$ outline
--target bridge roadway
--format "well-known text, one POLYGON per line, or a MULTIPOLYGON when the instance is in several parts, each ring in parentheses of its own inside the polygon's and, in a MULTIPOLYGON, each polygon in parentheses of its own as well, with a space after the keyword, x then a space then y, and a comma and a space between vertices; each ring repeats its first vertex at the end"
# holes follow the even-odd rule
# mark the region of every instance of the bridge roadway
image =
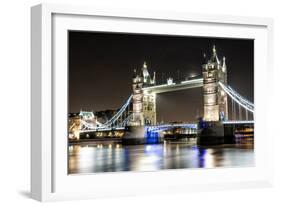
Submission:
MULTIPOLYGON (((174 127, 175 128, 182 128, 197 129, 197 124, 193 123, 194 124, 190 123, 189 124, 185 123, 179 124, 175 123, 177 124, 167 124, 155 125, 145 126, 145 129, 148 131, 157 131, 170 129, 174 127)), ((81 130, 80 133, 95 132, 100 132, 104 131, 104 132, 108 131, 112 131, 112 130, 116 131, 121 130, 125 130, 125 127, 118 127, 114 128, 100 128, 88 130, 81 130)), ((245 120, 241 121, 238 120, 234 121, 223 121, 222 124, 227 125, 239 125, 246 124, 244 125, 250 124, 254 124, 254 120, 245 120)))
MULTIPOLYGON (((197 124, 191 124, 183 123, 181 124, 166 124, 154 125, 144 126, 144 129, 148 131, 156 131, 165 130, 173 128, 182 128, 197 129, 197 124)), ((105 132, 114 130, 115 131, 125 130, 125 127, 117 127, 115 128, 99 128, 95 129, 81 130, 80 133, 95 132, 100 132, 104 131, 105 132)))
POLYGON ((146 131, 152 132, 155 131, 153 132, 160 131, 169 130, 173 128, 179 128, 190 129, 197 130, 197 124, 187 123, 183 123, 181 124, 177 123, 175 124, 167 124, 155 125, 147 126, 145 127, 146 131))
POLYGON ((227 123, 228 125, 231 124, 235 125, 236 123, 236 125, 241 124, 254 124, 254 120, 232 120, 228 121, 224 121, 221 123, 226 125, 227 123))
POLYGON ((154 94, 166 92, 182 90, 193 88, 203 87, 203 78, 197 78, 199 79, 195 79, 183 81, 179 82, 181 83, 176 83, 174 82, 169 84, 155 85, 157 86, 146 87, 142 88, 143 91, 149 93, 154 93, 154 94))

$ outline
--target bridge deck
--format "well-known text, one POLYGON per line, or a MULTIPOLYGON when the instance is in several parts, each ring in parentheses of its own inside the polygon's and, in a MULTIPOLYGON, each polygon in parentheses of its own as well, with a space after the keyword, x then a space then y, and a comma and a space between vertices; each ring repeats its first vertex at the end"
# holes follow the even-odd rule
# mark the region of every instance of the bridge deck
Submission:
POLYGON ((244 120, 238 121, 240 120, 234 121, 236 120, 232 120, 230 121, 224 121, 221 123, 226 124, 254 124, 254 120, 244 120))
POLYGON ((148 87, 143 88, 143 91, 150 93, 156 93, 154 94, 160 93, 174 91, 182 90, 187 89, 201 87, 203 86, 203 78, 198 78, 200 79, 195 79, 191 80, 183 81, 179 83, 165 84, 148 87))

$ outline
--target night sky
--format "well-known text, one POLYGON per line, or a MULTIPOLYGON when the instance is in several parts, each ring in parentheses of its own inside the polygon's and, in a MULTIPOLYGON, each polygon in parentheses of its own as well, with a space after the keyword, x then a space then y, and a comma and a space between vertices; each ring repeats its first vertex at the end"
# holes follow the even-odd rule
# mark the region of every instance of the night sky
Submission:
MULTIPOLYGON (((254 41, 252 40, 210 38, 179 36, 149 35, 91 32, 69 31, 69 100, 69 112, 78 112, 81 110, 99 111, 109 109, 117 109, 122 106, 132 92, 132 77, 134 68, 140 71, 145 60, 151 76, 156 70, 156 82, 160 83, 170 77, 176 79, 180 76, 198 75, 202 74, 203 53, 210 57, 213 45, 216 45, 217 53, 220 59, 225 55, 228 72, 228 84, 246 98, 253 102, 254 96, 254 41)), ((176 121, 194 121, 197 115, 203 115, 203 105, 202 88, 165 93, 157 94, 157 121, 163 121, 167 122, 176 121)))

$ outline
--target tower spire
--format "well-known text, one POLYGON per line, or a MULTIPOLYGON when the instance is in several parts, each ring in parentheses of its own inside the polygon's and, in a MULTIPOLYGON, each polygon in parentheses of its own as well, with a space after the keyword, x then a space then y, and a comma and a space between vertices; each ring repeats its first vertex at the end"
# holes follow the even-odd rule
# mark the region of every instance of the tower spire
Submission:
POLYGON ((213 45, 213 50, 212 48, 213 55, 212 53, 211 61, 216 63, 219 64, 220 64, 220 62, 217 55, 216 47, 217 46, 213 45))
POLYGON ((207 59, 206 53, 203 53, 203 63, 206 64, 207 64, 208 60, 207 59))
POLYGON ((224 55, 223 59, 222 70, 224 72, 226 72, 227 66, 226 68, 226 64, 225 60, 226 62, 226 57, 224 55))
POLYGON ((146 60, 145 62, 144 60, 143 67, 143 68, 147 68, 146 60))
POLYGON ((151 83, 152 80, 148 71, 147 65, 145 61, 144 61, 142 69, 142 74, 144 79, 144 83, 148 84, 152 84, 151 83))
POLYGON ((216 56, 216 48, 214 44, 213 47, 213 56, 216 56))
POLYGON ((137 70, 135 69, 133 69, 133 78, 136 78, 137 74, 137 70))

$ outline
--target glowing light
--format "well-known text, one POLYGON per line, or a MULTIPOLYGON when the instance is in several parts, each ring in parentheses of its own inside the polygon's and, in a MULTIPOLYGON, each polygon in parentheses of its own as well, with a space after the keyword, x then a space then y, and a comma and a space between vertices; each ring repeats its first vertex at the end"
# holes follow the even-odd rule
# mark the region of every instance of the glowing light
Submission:
POLYGON ((242 101, 242 102, 251 106, 254 107, 254 104, 250 102, 240 95, 234 90, 229 86, 224 85, 222 82, 219 82, 219 85, 227 92, 228 90, 230 94, 231 93, 234 97, 236 97, 242 101))
MULTIPOLYGON (((81 133, 92 131, 110 131, 111 129, 118 130, 124 130, 126 126, 133 116, 133 114, 127 115, 125 119, 123 117, 129 106, 131 102, 133 96, 131 94, 125 103, 116 113, 111 119, 106 122, 107 123, 102 124, 95 119, 93 122, 86 121, 87 118, 94 117, 92 112, 81 112, 82 116, 81 123, 82 127, 74 131, 73 134, 78 140, 81 133), (123 121, 119 121, 121 116, 123 121)), ((226 93, 237 103, 248 111, 254 113, 254 104, 250 102, 240 95, 228 85, 224 85, 222 82, 218 82, 221 88, 221 95, 225 95, 226 93)), ((183 81, 179 84, 174 83, 172 78, 167 78, 167 84, 160 85, 149 87, 143 88, 144 94, 149 95, 155 100, 156 94, 153 90, 153 89, 169 87, 176 87, 182 84, 186 85, 191 84, 200 84, 200 87, 203 82, 203 78, 189 80, 183 81)), ((147 131, 162 131, 172 127, 177 127, 197 129, 197 125, 193 126, 190 124, 178 124, 180 125, 174 124, 162 125, 152 126, 147 129, 147 131)), ((86 137, 90 137, 90 135, 86 133, 86 137)), ((113 136, 110 133, 109 136, 113 136)), ((194 73, 190 75, 195 75, 194 73)), ((99 134, 96 135, 99 136, 99 134)))
POLYGON ((191 83, 203 83, 203 78, 198 78, 200 79, 186 80, 181 82, 182 84, 191 83))
POLYGON ((197 75, 195 73, 191 73, 189 77, 193 78, 197 75))
POLYGON ((74 136, 78 141, 80 138, 80 131, 79 130, 75 130, 74 132, 74 136))
POLYGON ((173 83, 173 77, 172 79, 171 77, 167 79, 167 85, 172 85, 173 83))
MULTIPOLYGON (((148 87, 143 88, 142 90, 145 92, 147 91, 148 92, 154 89, 158 89, 167 87, 168 86, 179 85, 175 83, 170 84, 172 85, 165 84, 159 85, 148 87)), ((199 78, 197 79, 188 80, 182 81, 181 80, 181 84, 186 84, 184 85, 193 84, 203 84, 203 78, 199 78)))
POLYGON ((162 131, 169 130, 173 128, 186 128, 197 130, 197 124, 164 124, 160 125, 152 126, 147 126, 146 129, 148 132, 153 132, 162 131))
POLYGON ((219 82, 219 84, 224 91, 237 103, 244 108, 249 111, 253 113, 254 113, 254 104, 250 102, 244 98, 242 97, 236 92, 232 89, 225 86, 223 83, 219 82))
POLYGON ((105 127, 110 125, 118 119, 122 114, 128 106, 130 104, 132 97, 132 95, 131 95, 124 105, 122 107, 109 121, 104 124, 105 127))
POLYGON ((146 146, 146 151, 150 151, 151 150, 151 146, 149 145, 146 146))
POLYGON ((213 153, 213 149, 208 149, 207 152, 206 152, 204 157, 205 161, 205 167, 208 168, 213 168, 215 165, 214 158, 212 154, 213 153))
POLYGON ((254 120, 250 120, 246 121, 224 121, 221 123, 226 124, 254 124, 254 120))
MULTIPOLYGON (((130 96, 126 102, 116 114, 109 120, 105 123, 103 124, 101 124, 97 121, 96 120, 97 125, 91 124, 87 122, 82 120, 81 122, 84 126, 84 130, 88 130, 86 132, 91 131, 98 131, 96 130, 103 131, 110 130, 112 125, 114 125, 114 124, 124 112, 125 112, 129 105, 131 101, 132 97, 132 95, 130 95, 130 96), (98 124, 98 128, 97 126, 98 124)), ((125 128, 118 127, 118 129, 123 129, 125 128)), ((84 132, 84 131, 83 130, 80 132, 84 132)), ((123 124, 121 125, 124 125, 124 121, 123 124)), ((128 122, 128 119, 127 120, 128 122)))

